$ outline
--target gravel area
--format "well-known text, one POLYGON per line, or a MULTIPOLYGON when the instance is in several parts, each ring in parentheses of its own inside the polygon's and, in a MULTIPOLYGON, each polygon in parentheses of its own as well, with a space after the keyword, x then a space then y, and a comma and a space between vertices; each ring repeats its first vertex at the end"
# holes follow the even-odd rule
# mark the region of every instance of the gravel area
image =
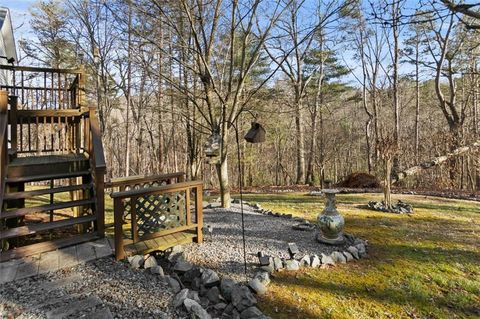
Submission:
POLYGON ((160 276, 152 274, 147 270, 133 270, 124 262, 115 262, 111 256, 88 263, 50 273, 8 283, 0 286, 0 318, 47 318, 52 311, 64 307, 67 312, 80 301, 88 299, 95 301, 94 306, 69 315, 68 318, 93 318, 95 313, 99 318, 106 318, 102 315, 98 315, 99 311, 104 310, 110 311, 114 318, 186 318, 186 314, 176 313, 172 308, 171 303, 173 293, 166 283, 162 281, 160 276))
MULTIPOLYGON (((233 204, 230 209, 217 208, 204 210, 204 227, 210 226, 214 229, 211 235, 204 230, 204 241, 203 245, 193 244, 186 245, 184 251, 187 260, 195 264, 213 269, 224 275, 240 281, 245 280, 242 236, 240 204, 233 204)), ((261 251, 266 255, 289 258, 287 243, 295 242, 300 250, 300 255, 311 254, 319 255, 323 253, 327 255, 334 251, 344 250, 350 245, 338 246, 323 245, 315 240, 316 231, 305 231, 292 229, 298 222, 291 218, 277 217, 254 212, 253 207, 244 204, 244 213, 246 244, 247 263, 249 275, 253 275, 258 262, 257 252, 261 251)))

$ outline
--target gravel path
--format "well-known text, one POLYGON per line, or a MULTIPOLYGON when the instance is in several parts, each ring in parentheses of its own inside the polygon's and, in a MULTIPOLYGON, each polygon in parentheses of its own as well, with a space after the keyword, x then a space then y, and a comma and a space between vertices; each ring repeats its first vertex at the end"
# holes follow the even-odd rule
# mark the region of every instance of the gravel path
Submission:
POLYGON ((173 293, 166 283, 162 281, 160 276, 151 274, 148 270, 133 270, 123 262, 115 262, 111 256, 88 263, 50 273, 8 283, 0 286, 0 318, 43 318, 52 317, 52 311, 60 311, 68 312, 82 301, 84 304, 89 301, 91 306, 70 314, 68 318, 108 318, 102 311, 108 311, 116 318, 185 318, 186 316, 175 313, 171 305, 173 293))
MULTIPOLYGON (((186 245, 184 251, 187 260, 200 266, 211 268, 223 274, 239 281, 244 280, 244 268, 240 205, 234 203, 230 209, 217 208, 204 210, 204 226, 213 226, 212 236, 204 231, 204 241, 203 245, 193 244, 186 245)), ((289 218, 266 215, 254 212, 252 207, 244 204, 244 212, 247 260, 249 273, 253 274, 258 262, 257 252, 261 251, 268 255, 289 258, 287 243, 296 242, 301 255, 310 254, 329 254, 336 250, 344 250, 350 245, 340 246, 331 246, 318 243, 315 239, 316 231, 307 231, 295 230, 291 227, 299 222, 289 218)))

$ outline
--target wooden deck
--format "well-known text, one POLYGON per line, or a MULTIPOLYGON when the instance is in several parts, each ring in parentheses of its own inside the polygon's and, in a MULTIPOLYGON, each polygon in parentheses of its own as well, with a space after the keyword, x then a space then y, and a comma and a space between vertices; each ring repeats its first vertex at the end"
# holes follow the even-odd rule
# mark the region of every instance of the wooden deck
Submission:
POLYGON ((163 236, 135 243, 127 243, 124 247, 125 255, 130 256, 138 254, 147 254, 156 251, 164 251, 174 246, 192 243, 197 236, 196 232, 192 231, 184 231, 163 236))

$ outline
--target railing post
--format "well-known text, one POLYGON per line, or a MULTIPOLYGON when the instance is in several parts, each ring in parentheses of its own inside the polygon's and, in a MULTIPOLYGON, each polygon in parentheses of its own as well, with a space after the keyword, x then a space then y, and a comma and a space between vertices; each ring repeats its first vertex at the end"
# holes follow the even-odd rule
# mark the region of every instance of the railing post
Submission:
POLYGON ((80 67, 79 79, 78 84, 78 107, 81 108, 84 106, 85 106, 85 87, 86 79, 85 66, 82 64, 80 67))
POLYGON ((124 258, 125 254, 123 246, 123 206, 121 198, 114 198, 114 227, 115 249, 115 254, 116 260, 120 260, 124 258))
POLYGON ((0 210, 3 209, 3 196, 6 172, 5 168, 6 168, 8 156, 7 128, 8 126, 6 121, 9 121, 5 117, 7 116, 8 104, 8 92, 6 91, 0 90, 0 118, 3 117, 4 119, 5 129, 0 130, 0 170, 1 168, 0 177, 0 210))
POLYGON ((195 198, 196 202, 196 215, 197 231, 197 235, 196 242, 198 243, 202 243, 203 241, 203 185, 199 185, 201 186, 196 187, 196 194, 195 198))
POLYGON ((12 156, 16 157, 17 150, 18 144, 17 129, 18 131, 17 123, 18 125, 17 117, 18 97, 16 96, 10 96, 10 114, 9 114, 11 141, 11 148, 13 152, 12 156))
POLYGON ((0 113, 5 114, 7 113, 8 107, 8 92, 3 90, 0 90, 0 113))
POLYGON ((95 169, 95 176, 96 198, 96 205, 97 227, 97 233, 102 239, 105 235, 105 212, 104 205, 105 207, 104 181, 105 169, 95 169))

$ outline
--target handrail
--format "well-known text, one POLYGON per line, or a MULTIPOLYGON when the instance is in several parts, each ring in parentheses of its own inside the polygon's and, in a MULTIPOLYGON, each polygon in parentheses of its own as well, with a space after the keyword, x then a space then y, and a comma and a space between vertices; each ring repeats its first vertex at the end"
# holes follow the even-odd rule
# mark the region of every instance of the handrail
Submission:
POLYGON ((6 175, 8 160, 8 131, 7 133, 8 125, 8 91, 0 91, 0 211, 3 206, 3 201, 5 189, 5 185, 6 175))
POLYGON ((3 70, 19 71, 34 72, 58 73, 77 74, 82 74, 83 71, 82 68, 69 69, 51 68, 40 67, 20 66, 4 65, 0 65, 0 69, 3 70))
POLYGON ((112 179, 108 182, 106 182, 106 188, 112 188, 132 185, 140 183, 158 182, 169 181, 175 178, 179 182, 183 182, 185 177, 185 172, 176 172, 174 173, 151 175, 148 176, 144 175, 139 175, 117 178, 112 179))
POLYGON ((123 199, 121 198, 126 198, 134 196, 146 195, 159 194, 170 192, 174 192, 179 190, 183 190, 187 188, 202 186, 204 181, 198 180, 194 180, 196 181, 191 181, 178 183, 167 185, 137 189, 115 192, 110 195, 114 199, 118 198, 123 199))

